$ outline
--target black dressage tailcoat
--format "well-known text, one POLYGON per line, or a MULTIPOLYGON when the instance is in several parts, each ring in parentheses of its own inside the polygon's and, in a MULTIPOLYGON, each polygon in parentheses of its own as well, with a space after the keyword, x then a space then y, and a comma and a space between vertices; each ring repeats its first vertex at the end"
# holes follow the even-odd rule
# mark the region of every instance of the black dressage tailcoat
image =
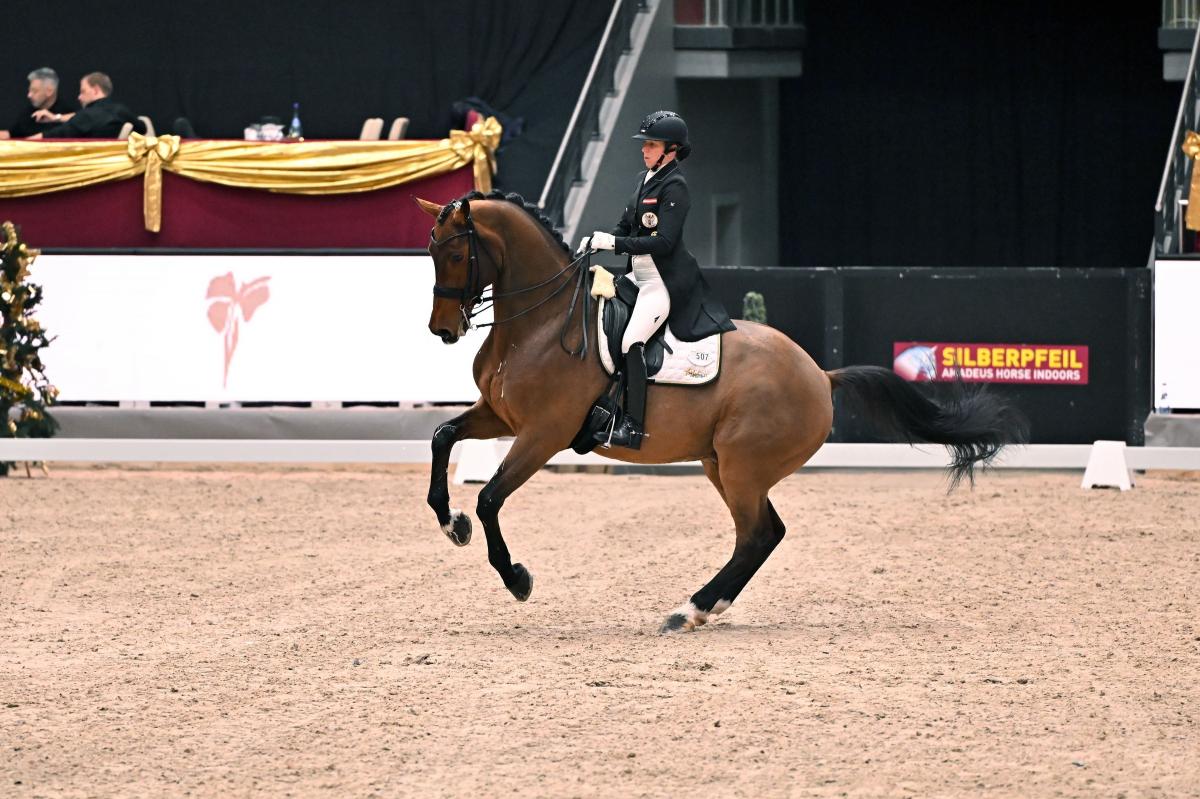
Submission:
MULTIPOLYGON (((735 330, 735 326, 721 303, 713 296, 695 258, 684 245, 683 229, 690 206, 688 187, 677 162, 671 161, 645 183, 645 172, 640 174, 633 198, 612 233, 615 237, 615 253, 619 255, 651 255, 668 291, 671 304, 668 322, 671 332, 681 341, 696 341, 718 332, 735 330)), ((626 271, 633 269, 631 256, 626 271)))

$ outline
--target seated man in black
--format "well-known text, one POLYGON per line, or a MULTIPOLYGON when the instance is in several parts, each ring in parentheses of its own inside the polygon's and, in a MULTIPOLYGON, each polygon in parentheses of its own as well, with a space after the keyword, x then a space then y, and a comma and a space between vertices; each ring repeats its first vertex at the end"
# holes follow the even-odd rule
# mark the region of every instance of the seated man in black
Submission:
POLYGON ((55 71, 47 66, 30 72, 27 77, 29 84, 27 95, 29 104, 7 130, 0 130, 0 139, 29 137, 55 126, 71 118, 72 114, 66 100, 58 96, 59 79, 55 71))
POLYGON ((81 78, 79 100, 82 107, 71 119, 31 138, 117 138, 125 122, 132 122, 135 129, 144 128, 129 109, 111 99, 113 85, 111 80, 105 73, 93 72, 81 78))

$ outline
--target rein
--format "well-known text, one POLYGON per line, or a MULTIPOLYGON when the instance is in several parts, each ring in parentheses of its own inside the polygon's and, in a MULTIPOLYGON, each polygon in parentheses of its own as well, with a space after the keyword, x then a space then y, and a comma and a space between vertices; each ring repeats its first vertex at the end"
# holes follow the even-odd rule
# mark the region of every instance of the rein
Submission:
POLYGON ((431 248, 464 236, 468 238, 468 280, 466 286, 459 288, 442 286, 434 282, 433 296, 459 300, 460 312, 467 329, 474 327, 482 328, 505 324, 528 314, 550 301, 574 282, 575 286, 559 338, 560 346, 569 354, 582 360, 586 357, 588 349, 588 319, 591 301, 587 278, 590 273, 591 249, 575 258, 551 277, 538 283, 515 290, 499 293, 494 290, 487 297, 483 294, 485 287, 479 285, 481 275, 477 250, 482 249, 500 274, 500 264, 488 251, 477 233, 468 202, 464 200, 459 202, 465 210, 466 230, 438 240, 435 235, 436 227, 430 231, 431 248), (495 299, 514 297, 552 284, 565 277, 551 293, 532 305, 508 317, 488 323, 474 324, 472 319, 495 305, 495 299), (581 339, 578 347, 570 348, 565 341, 578 306, 581 307, 580 325, 581 339))

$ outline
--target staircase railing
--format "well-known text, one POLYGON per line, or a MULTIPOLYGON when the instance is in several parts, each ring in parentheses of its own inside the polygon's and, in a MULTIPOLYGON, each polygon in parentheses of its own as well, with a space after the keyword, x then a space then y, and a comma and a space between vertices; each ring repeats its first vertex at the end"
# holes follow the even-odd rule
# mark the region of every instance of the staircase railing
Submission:
POLYGON ((1163 28, 1195 28, 1200 21, 1200 0, 1162 0, 1162 20, 1161 24, 1163 28))
POLYGON ((1155 228, 1154 257, 1159 258, 1185 253, 1185 221, 1188 188, 1193 160, 1186 157, 1181 150, 1186 130, 1200 130, 1200 78, 1197 74, 1197 46, 1200 42, 1200 27, 1198 27, 1190 58, 1170 146, 1155 207, 1155 228))
POLYGON ((747 27, 751 26, 774 27, 794 27, 803 25, 803 0, 675 0, 675 21, 677 25, 715 27, 747 27))
POLYGON ((557 227, 562 225, 566 199, 573 183, 582 179, 581 169, 584 152, 588 142, 600 136, 599 116, 603 98, 614 91, 616 66, 621 54, 630 51, 630 33, 635 15, 648 7, 646 0, 615 0, 599 45, 538 202, 540 207, 557 227))

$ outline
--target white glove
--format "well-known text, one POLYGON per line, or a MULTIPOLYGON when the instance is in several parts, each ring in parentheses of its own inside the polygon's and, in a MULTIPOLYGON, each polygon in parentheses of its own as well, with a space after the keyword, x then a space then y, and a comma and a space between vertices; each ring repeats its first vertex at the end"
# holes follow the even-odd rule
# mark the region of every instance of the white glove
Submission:
POLYGON ((591 237, 591 247, 596 250, 614 250, 615 246, 615 236, 609 233, 601 231, 594 231, 591 237))
POLYGON ((592 236, 585 236, 581 239, 575 254, 581 254, 590 249, 592 236))

